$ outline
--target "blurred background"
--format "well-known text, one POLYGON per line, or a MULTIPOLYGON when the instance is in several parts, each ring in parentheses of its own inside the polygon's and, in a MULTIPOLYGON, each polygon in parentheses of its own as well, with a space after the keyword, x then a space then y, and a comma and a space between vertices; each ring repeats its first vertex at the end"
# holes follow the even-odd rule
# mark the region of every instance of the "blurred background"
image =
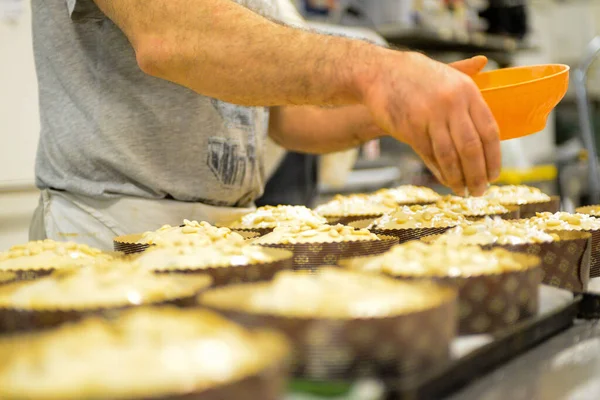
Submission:
MULTIPOLYGON (((325 32, 363 38, 379 43, 421 51, 441 61, 450 62, 482 53, 490 59, 489 68, 550 63, 565 63, 574 68, 584 66, 577 82, 577 74, 573 73, 569 93, 552 115, 545 130, 535 135, 503 143, 504 170, 501 179, 503 183, 524 183, 541 187, 548 193, 562 195, 564 202, 563 207, 571 212, 575 206, 590 202, 590 181, 588 171, 596 153, 595 147, 600 130, 600 63, 593 57, 600 47, 593 39, 600 34, 600 1, 594 0, 469 0, 294 0, 296 6, 313 28, 325 32)), ((33 170, 39 124, 36 79, 32 57, 29 1, 13 2, 20 5, 9 11, 0 11, 0 133, 2 140, 0 151, 0 247, 26 241, 29 221, 38 199, 33 170)), ((384 139, 364 145, 357 154, 342 154, 326 159, 306 159, 306 170, 297 172, 304 177, 302 203, 317 203, 336 193, 368 191, 391 185, 410 183, 432 186, 442 191, 409 148, 390 139, 384 139), (348 169, 348 173, 331 175, 331 171, 348 169)), ((274 194, 281 190, 274 184, 274 194)))

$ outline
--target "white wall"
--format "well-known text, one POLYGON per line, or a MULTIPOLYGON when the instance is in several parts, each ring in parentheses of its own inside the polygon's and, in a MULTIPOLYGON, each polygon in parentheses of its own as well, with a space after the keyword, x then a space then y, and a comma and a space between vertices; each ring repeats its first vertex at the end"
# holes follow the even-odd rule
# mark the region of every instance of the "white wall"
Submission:
MULTIPOLYGON (((535 47, 533 51, 519 53, 515 58, 516 65, 529 65, 545 63, 563 63, 575 67, 583 56, 585 48, 595 35, 600 35, 600 0, 571 0, 560 2, 553 0, 531 0, 530 5, 532 27, 534 31, 535 47)), ((554 152, 554 144, 553 114, 551 116, 546 129, 538 134, 515 140, 503 142, 503 165, 527 167, 551 158, 554 152)), ((600 99, 600 58, 590 71, 588 85, 591 94, 600 99)), ((566 96, 573 96, 573 84, 566 96)))
MULTIPOLYGON (((574 67, 578 65, 584 54, 586 46, 596 35, 600 35, 600 0, 571 0, 559 3, 549 0, 535 0, 538 10, 546 15, 549 22, 546 36, 551 45, 551 52, 553 61, 570 65, 574 67)), ((600 57, 592 66, 589 73, 588 86, 591 95, 600 98, 600 57)), ((575 96, 571 87, 567 96, 575 96)))
MULTIPOLYGON (((551 113, 544 130, 538 133, 523 138, 502 142, 503 165, 506 167, 527 168, 540 163, 545 163, 554 158, 555 143, 554 113, 551 113)), ((554 24, 553 15, 549 11, 550 7, 534 2, 530 6, 530 20, 531 36, 535 43, 535 51, 523 51, 516 54, 513 61, 516 66, 543 64, 555 62, 552 55, 552 44, 548 32, 554 24)))
POLYGON ((31 38, 30 0, 23 0, 26 12, 14 22, 0 21, 0 250, 27 240, 27 233, 30 217, 37 203, 38 194, 33 186, 35 153, 39 129, 39 120, 37 96, 37 85, 33 61, 31 38))

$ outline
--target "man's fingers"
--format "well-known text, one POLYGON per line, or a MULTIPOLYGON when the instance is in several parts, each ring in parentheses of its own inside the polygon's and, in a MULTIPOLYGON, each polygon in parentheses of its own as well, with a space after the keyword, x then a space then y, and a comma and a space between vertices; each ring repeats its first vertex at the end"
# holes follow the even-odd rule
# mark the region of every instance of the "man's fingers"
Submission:
MULTIPOLYGON (((448 186, 448 184, 445 180, 442 174, 441 174, 439 166, 434 162, 436 161, 425 161, 426 166, 431 172, 435 177, 439 183, 445 186, 448 186)), ((420 157, 423 159, 422 155, 420 157)))
MULTIPOLYGON (((494 181, 499 177, 501 166, 501 154, 499 138, 499 130, 493 115, 484 100, 479 90, 472 90, 471 95, 469 100, 470 106, 469 112, 472 123, 480 139, 483 149, 485 160, 486 175, 489 181, 494 181)), ((450 64, 454 68, 468 75, 472 76, 480 72, 484 68, 487 63, 487 58, 483 56, 477 56, 469 59, 450 64)), ((476 146, 473 142, 472 146, 476 146)))
POLYGON ((484 69, 487 64, 488 60, 485 56, 477 56, 472 58, 448 64, 453 68, 467 75, 472 76, 476 75, 484 69))
POLYGON ((464 195, 465 189, 465 178, 461 167, 461 163, 451 136, 446 123, 437 121, 432 124, 430 129, 430 133, 433 151, 436 162, 441 169, 441 174, 446 184, 458 195, 464 195))
POLYGON ((494 181, 499 178, 501 167, 501 149, 499 135, 499 129, 494 117, 489 108, 479 93, 477 93, 479 98, 471 105, 470 111, 470 115, 476 130, 479 134, 485 156, 487 176, 490 182, 494 181))
POLYGON ((451 116, 450 129, 452 139, 457 150, 467 186, 470 194, 477 196, 483 195, 487 187, 488 180, 484 150, 479 134, 474 125, 469 114, 465 109, 461 111, 457 111, 451 116))
POLYGON ((444 185, 448 185, 444 178, 442 174, 439 166, 436 162, 431 139, 425 128, 423 130, 425 134, 417 135, 414 136, 413 143, 411 143, 412 148, 419 156, 428 168, 434 175, 439 182, 444 185))

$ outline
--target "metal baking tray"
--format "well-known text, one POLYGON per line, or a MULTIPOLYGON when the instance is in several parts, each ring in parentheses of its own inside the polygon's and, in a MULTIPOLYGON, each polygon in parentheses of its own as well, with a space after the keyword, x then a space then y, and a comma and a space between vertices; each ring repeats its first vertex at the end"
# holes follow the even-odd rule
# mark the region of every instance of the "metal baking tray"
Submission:
POLYGON ((600 278, 592 278, 590 281, 586 292, 582 294, 582 299, 580 305, 578 314, 578 318, 583 319, 596 319, 600 318, 600 278))
POLYGON ((568 291, 544 285, 540 286, 540 309, 537 316, 524 321, 510 328, 493 335, 483 335, 460 337, 453 343, 453 361, 425 375, 401 382, 385 381, 388 394, 387 399, 438 399, 449 395, 465 386, 471 382, 549 338, 572 326, 580 310, 581 296, 568 291))
POLYGON ((293 392, 285 400, 316 400, 321 399, 336 400, 427 399, 440 399, 457 391, 483 375, 523 353, 540 343, 572 326, 579 312, 582 297, 566 290, 559 289, 545 285, 540 285, 540 307, 537 315, 498 333, 491 335, 482 335, 462 336, 455 339, 452 345, 452 361, 424 375, 401 381, 391 379, 353 382, 319 383, 300 381, 293 381, 293 392))

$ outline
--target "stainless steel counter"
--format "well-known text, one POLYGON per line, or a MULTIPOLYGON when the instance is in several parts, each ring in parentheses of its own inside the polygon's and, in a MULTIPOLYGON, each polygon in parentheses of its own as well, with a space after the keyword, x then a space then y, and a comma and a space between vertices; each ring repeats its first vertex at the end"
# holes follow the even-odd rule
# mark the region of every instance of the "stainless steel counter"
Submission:
POLYGON ((596 321, 578 321, 574 327, 553 338, 498 369, 452 396, 449 400, 567 400, 600 400, 600 324, 596 321))
MULTIPOLYGON (((578 321, 573 327, 543 343, 466 387, 452 396, 447 400, 600 400, 600 323, 596 321, 578 321)), ((382 400, 381 387, 373 383, 366 382, 355 388, 352 392, 340 397, 324 397, 301 395, 291 395, 285 400, 382 400)))

